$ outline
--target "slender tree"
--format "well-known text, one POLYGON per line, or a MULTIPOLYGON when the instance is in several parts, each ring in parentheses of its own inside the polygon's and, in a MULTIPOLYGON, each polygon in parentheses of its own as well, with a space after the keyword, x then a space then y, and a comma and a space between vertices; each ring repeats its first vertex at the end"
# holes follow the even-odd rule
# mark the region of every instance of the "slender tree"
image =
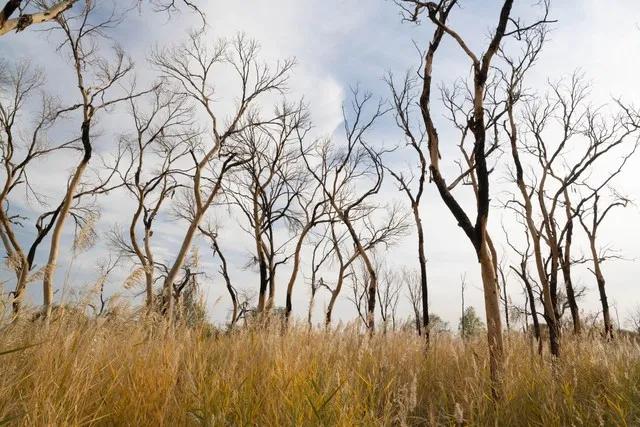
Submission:
POLYGON ((420 276, 421 317, 422 321, 421 327, 417 328, 419 334, 423 333, 428 344, 429 339, 429 312, 427 262, 425 250, 425 242, 424 229, 421 215, 420 206, 428 176, 428 168, 427 159, 428 155, 424 129, 414 123, 415 108, 418 104, 416 99, 415 90, 419 80, 411 77, 408 72, 400 85, 395 82, 393 76, 389 75, 386 80, 391 91, 397 126, 404 132, 407 146, 417 155, 418 161, 417 173, 412 172, 408 177, 401 172, 396 172, 392 167, 387 169, 396 182, 399 188, 409 200, 417 234, 417 247, 420 276), (417 179, 417 184, 411 183, 417 179))
POLYGON ((80 128, 80 140, 82 144, 83 155, 72 174, 52 229, 48 258, 43 277, 44 309, 47 317, 51 312, 54 286, 53 282, 59 254, 60 244, 65 223, 69 215, 78 188, 92 157, 94 138, 92 134, 92 127, 97 113, 126 100, 139 96, 145 92, 133 94, 127 93, 122 95, 114 94, 114 89, 133 69, 132 63, 118 46, 114 48, 112 58, 105 57, 101 49, 96 49, 97 39, 104 36, 103 29, 118 27, 121 18, 115 13, 105 18, 96 13, 95 5, 88 1, 77 15, 59 15, 57 21, 63 34, 62 47, 68 50, 72 58, 71 63, 79 94, 80 102, 69 109, 81 111, 80 128))

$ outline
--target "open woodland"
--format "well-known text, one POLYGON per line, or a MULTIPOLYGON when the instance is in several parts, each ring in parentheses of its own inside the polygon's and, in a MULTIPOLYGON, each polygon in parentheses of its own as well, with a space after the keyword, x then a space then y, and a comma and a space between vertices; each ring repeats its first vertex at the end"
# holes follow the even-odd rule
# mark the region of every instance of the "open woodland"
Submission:
MULTIPOLYGON (((296 72, 309 69, 294 58, 266 56, 250 25, 238 34, 220 34, 210 22, 217 7, 202 0, 5 0, 0 3, 0 223, 0 425, 340 425, 541 425, 639 425, 640 417, 640 311, 636 289, 628 288, 625 312, 620 312, 609 291, 621 263, 635 263, 638 254, 616 251, 616 242, 629 242, 638 222, 611 227, 634 208, 635 160, 640 139, 640 100, 612 94, 603 104, 587 68, 563 76, 538 65, 563 22, 555 17, 552 1, 495 0, 481 15, 471 0, 387 0, 388 20, 413 33, 409 67, 397 73, 397 63, 375 72, 382 90, 372 90, 355 81, 342 81, 338 124, 327 130, 315 122, 314 97, 297 90, 296 72), (473 259, 454 284, 432 279, 432 254, 446 247, 456 256, 469 252, 473 259), (142 51, 127 46, 128 20, 162 22, 167 34, 142 51), (429 231, 455 223, 445 242, 429 231), (35 48, 13 50, 26 37, 35 48), (468 302, 475 285, 482 304, 468 302), (447 288, 447 301, 430 299, 447 288)), ((363 73, 378 69, 361 64, 363 73)), ((639 53, 628 51, 630 63, 639 53)))

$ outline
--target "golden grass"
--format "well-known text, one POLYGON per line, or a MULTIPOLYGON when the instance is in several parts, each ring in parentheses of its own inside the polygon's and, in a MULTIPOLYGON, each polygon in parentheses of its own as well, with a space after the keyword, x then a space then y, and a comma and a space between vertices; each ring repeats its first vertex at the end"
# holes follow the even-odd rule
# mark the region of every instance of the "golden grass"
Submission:
POLYGON ((495 406, 491 404, 487 370, 486 346, 481 337, 466 344, 446 335, 437 336, 426 354, 421 340, 408 333, 390 333, 369 338, 349 329, 337 332, 308 331, 301 327, 292 327, 285 333, 278 329, 243 329, 230 334, 213 334, 203 329, 165 328, 126 320, 88 321, 69 316, 48 325, 23 321, 0 329, 0 352, 19 350, 0 355, 0 424, 21 425, 234 425, 284 426, 303 425, 454 425, 463 418, 467 425, 577 425, 638 425, 640 421, 640 348, 629 340, 610 343, 597 341, 565 342, 563 360, 554 364, 532 352, 530 345, 520 334, 507 337, 503 400, 495 406))

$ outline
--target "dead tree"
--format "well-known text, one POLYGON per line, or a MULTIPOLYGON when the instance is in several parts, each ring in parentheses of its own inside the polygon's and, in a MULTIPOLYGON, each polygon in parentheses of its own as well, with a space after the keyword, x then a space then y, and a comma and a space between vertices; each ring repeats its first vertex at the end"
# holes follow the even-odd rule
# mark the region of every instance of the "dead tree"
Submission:
MULTIPOLYGON (((338 146, 329 141, 316 145, 317 158, 313 159, 306 153, 302 156, 308 171, 319 184, 331 210, 334 240, 334 250, 342 239, 343 234, 336 230, 338 222, 343 226, 354 248, 354 253, 344 256, 340 262, 342 267, 340 271, 344 272, 356 259, 360 258, 368 272, 367 327, 372 334, 375 327, 375 310, 378 279, 371 255, 367 252, 374 246, 381 243, 388 243, 406 230, 404 215, 398 212, 397 207, 392 207, 382 227, 376 225, 373 213, 381 207, 374 203, 374 197, 379 192, 384 176, 384 169, 381 158, 382 152, 374 149, 365 140, 371 127, 385 113, 382 103, 377 103, 368 114, 372 97, 368 92, 363 94, 356 88, 352 92, 352 119, 343 111, 345 142, 343 146, 338 146)), ((332 297, 334 303, 342 284, 340 273, 332 297)), ((328 309, 327 325, 330 321, 330 310, 328 309)))
POLYGON ((591 271, 595 276, 602 308, 602 313, 604 325, 604 336, 610 340, 614 336, 609 304, 606 291, 606 283, 602 268, 602 263, 607 259, 611 258, 607 253, 598 250, 597 241, 599 228, 606 217, 615 207, 625 207, 629 204, 629 199, 620 195, 614 191, 610 201, 603 203, 601 192, 602 188, 589 188, 589 194, 584 197, 575 209, 575 213, 588 239, 592 265, 591 271))
MULTIPOLYGON (((518 146, 518 129, 514 110, 517 102, 524 96, 523 81, 525 73, 532 67, 540 52, 545 38, 545 27, 538 27, 537 32, 524 34, 525 48, 523 55, 519 58, 514 59, 503 53, 503 57, 510 69, 508 75, 503 77, 506 83, 507 103, 506 101, 507 121, 505 127, 510 143, 513 162, 515 169, 515 180, 522 199, 522 215, 526 223, 526 228, 530 234, 533 245, 533 252, 538 279, 542 286, 544 314, 549 330, 549 337, 551 353, 555 356, 560 356, 560 327, 557 309, 557 302, 554 297, 555 289, 554 282, 550 283, 545 267, 541 243, 543 239, 535 222, 533 207, 534 190, 530 189, 525 180, 524 171, 520 155, 522 148, 518 146)), ((545 181, 545 175, 541 180, 541 186, 545 181)))
MULTIPOLYGON (((581 331, 577 299, 578 293, 571 280, 571 267, 574 261, 571 255, 574 216, 570 214, 571 207, 570 190, 587 176, 595 171, 599 161, 624 146, 635 129, 616 116, 610 118, 588 104, 588 86, 584 84, 582 76, 574 74, 567 85, 563 82, 550 84, 551 93, 541 99, 533 97, 526 100, 522 119, 521 150, 531 156, 538 169, 535 185, 530 185, 530 195, 537 203, 539 222, 528 225, 533 234, 537 235, 548 249, 548 255, 543 262, 544 271, 538 273, 543 286, 548 283, 549 295, 543 297, 552 303, 545 302, 545 321, 550 322, 550 340, 552 335, 558 342, 550 348, 553 354, 559 354, 560 321, 562 314, 559 300, 558 275, 562 271, 565 284, 567 303, 570 308, 575 334, 581 331), (565 216, 563 223, 561 213, 565 216), (553 319, 550 314, 553 308, 553 319), (560 134, 557 138, 557 128, 560 134)), ((514 138, 516 131, 514 125, 509 137, 514 138)))
POLYGON ((218 230, 209 226, 208 228, 200 227, 200 231, 209 238, 211 248, 213 252, 213 256, 220 258, 220 263, 219 272, 224 280, 226 288, 232 303, 232 312, 229 324, 229 328, 232 329, 240 318, 242 314, 238 293, 231 281, 227 260, 220 247, 219 241, 218 230))
MULTIPOLYGON (((318 226, 330 222, 329 205, 320 185, 316 181, 305 181, 304 189, 297 193, 295 210, 298 212, 293 216, 297 239, 293 254, 293 267, 287 284, 286 305, 286 316, 288 320, 292 310, 292 293, 300 269, 302 249, 308 235, 318 226)), ((311 326, 311 317, 315 294, 320 285, 316 281, 316 277, 319 270, 329 256, 331 251, 324 251, 323 256, 317 253, 319 244, 326 243, 327 228, 318 241, 313 244, 311 283, 311 293, 308 314, 308 322, 311 326)))
POLYGON ((27 218, 11 213, 10 205, 12 197, 17 189, 23 189, 27 198, 35 200, 39 205, 45 205, 45 199, 31 183, 30 177, 34 162, 61 150, 73 150, 77 141, 73 140, 52 144, 47 141, 47 135, 66 111, 51 98, 42 92, 40 110, 34 113, 27 110, 25 105, 29 98, 37 96, 45 82, 43 74, 37 70, 33 70, 25 61, 12 66, 0 67, 0 131, 2 171, 5 179, 0 192, 0 237, 6 251, 9 265, 16 275, 16 283, 13 295, 13 312, 17 315, 20 310, 31 267, 28 252, 16 235, 15 226, 22 227, 27 218), (35 115, 35 120, 26 120, 26 114, 35 115))
POLYGON ((369 114, 367 111, 372 97, 370 93, 361 94, 358 89, 353 89, 352 94, 353 119, 351 122, 343 107, 343 115, 345 134, 345 148, 339 149, 328 141, 317 145, 317 159, 311 159, 302 147, 302 137, 300 140, 302 156, 308 171, 320 186, 336 219, 345 226, 357 253, 356 257, 361 257, 369 274, 368 307, 368 328, 372 333, 375 325, 374 321, 377 280, 376 272, 371 258, 368 254, 356 228, 355 220, 363 218, 362 209, 371 210, 367 205, 378 192, 382 184, 384 173, 379 154, 366 144, 365 137, 377 119, 384 114, 382 103, 378 103, 369 114))
POLYGON ((64 36, 61 47, 68 50, 72 59, 71 63, 80 98, 80 102, 69 108, 69 111, 78 110, 81 114, 79 131, 83 155, 72 174, 51 233, 51 240, 48 259, 43 278, 44 308, 47 317, 51 311, 53 292, 53 280, 59 253, 60 240, 65 223, 69 216, 75 196, 92 156, 94 138, 91 132, 96 114, 123 101, 137 97, 145 92, 127 93, 120 96, 113 94, 115 88, 132 70, 133 66, 119 47, 114 48, 112 58, 104 57, 102 49, 95 48, 105 29, 116 27, 120 20, 116 13, 104 18, 95 13, 95 4, 87 2, 79 14, 73 16, 61 15, 56 19, 64 36))
MULTIPOLYGON (((231 170, 245 163, 247 159, 241 158, 241 153, 235 152, 234 137, 252 128, 273 123, 279 117, 263 117, 257 110, 257 104, 269 93, 281 93, 286 86, 287 79, 294 62, 290 60, 278 62, 274 68, 262 63, 258 60, 259 47, 256 43, 240 35, 230 42, 220 41, 213 45, 209 45, 203 32, 191 33, 187 41, 174 47, 154 52, 152 61, 165 77, 175 84, 176 90, 194 101, 205 118, 207 132, 197 150, 192 150, 193 172, 189 177, 190 187, 184 197, 189 201, 182 214, 188 225, 177 255, 170 268, 162 288, 167 296, 180 271, 201 223, 221 191, 225 175, 231 170), (214 86, 214 74, 226 66, 236 78, 237 100, 226 120, 214 105, 217 101, 214 86)), ((171 298, 167 298, 168 306, 162 309, 169 317, 172 313, 171 298)))
POLYGON ((424 229, 420 212, 420 205, 428 176, 427 151, 424 130, 418 125, 414 125, 417 102, 415 89, 418 83, 418 79, 412 77, 407 73, 401 84, 397 84, 390 74, 387 79, 387 83, 391 90, 397 126, 404 132, 406 143, 418 158, 418 170, 416 174, 412 171, 408 177, 388 167, 387 169, 396 182, 399 188, 409 199, 417 234, 417 248, 420 273, 420 286, 422 327, 417 329, 419 334, 423 332, 428 343, 429 339, 429 315, 428 282, 426 261, 424 229), (415 179, 418 184, 412 184, 415 179))
POLYGON ((120 176, 122 183, 135 201, 135 208, 130 218, 127 232, 124 236, 114 230, 111 237, 112 242, 122 253, 135 259, 135 263, 143 269, 145 278, 145 304, 149 313, 152 309, 154 301, 154 285, 156 281, 156 266, 152 241, 157 230, 154 230, 155 221, 167 208, 166 203, 171 201, 176 191, 181 187, 180 180, 183 175, 189 173, 189 169, 181 169, 178 165, 184 162, 193 146, 196 135, 192 130, 191 107, 184 96, 166 90, 159 85, 154 91, 138 100, 129 100, 129 111, 134 131, 123 137, 123 143, 131 158, 132 167, 120 176))
MULTIPOLYGON (((324 282, 324 285, 331 293, 325 316, 325 327, 330 326, 334 307, 337 300, 341 293, 345 281, 354 271, 355 266, 361 261, 365 269, 369 271, 367 265, 363 262, 361 249, 370 260, 374 260, 374 252, 377 247, 387 248, 407 231, 406 214, 396 207, 388 208, 382 220, 372 221, 372 217, 378 214, 376 207, 370 207, 362 211, 360 215, 350 217, 351 225, 356 231, 356 237, 361 246, 353 244, 353 238, 348 228, 341 221, 330 221, 330 229, 331 253, 338 269, 334 286, 324 282)), ((371 289, 370 276, 365 280, 368 285, 367 289, 371 289)), ((376 298, 379 292, 376 288, 376 298)), ((367 320, 366 325, 371 325, 367 320)), ((376 279, 378 273, 376 268, 376 279)))
MULTIPOLYGON (((301 217, 304 213, 296 212, 295 206, 306 191, 309 181, 301 166, 297 137, 305 133, 309 125, 303 106, 284 105, 278 113, 279 118, 276 122, 250 128, 236 136, 236 147, 248 161, 234 174, 229 176, 225 189, 226 194, 246 219, 247 225, 239 224, 254 239, 255 251, 253 258, 259 269, 259 277, 258 312, 270 311, 274 304, 276 288, 276 274, 278 267, 286 263, 290 257, 294 256, 293 282, 299 268, 301 247, 306 235, 315 225, 323 211, 321 200, 307 215, 308 223, 301 217), (300 229, 301 233, 299 237, 277 232, 281 228, 292 230, 300 229), (298 240, 292 255, 290 245, 295 238, 298 240)), ((291 294, 293 285, 290 279, 287 288, 287 319, 291 311, 291 294)))
POLYGON ((497 283, 496 258, 487 229, 490 195, 489 182, 489 168, 487 162, 487 129, 492 126, 491 120, 487 121, 486 114, 485 98, 492 62, 498 52, 505 37, 513 36, 517 39, 524 31, 546 21, 546 16, 538 22, 531 25, 521 25, 520 21, 511 17, 512 0, 507 0, 503 2, 497 24, 485 51, 479 57, 474 53, 460 34, 448 24, 447 18, 458 1, 442 0, 438 3, 407 0, 398 2, 406 13, 406 18, 415 22, 422 12, 426 12, 430 20, 436 28, 424 56, 422 78, 422 90, 419 100, 421 112, 427 136, 431 178, 435 184, 443 201, 467 236, 474 248, 480 264, 484 293, 490 360, 490 367, 494 397, 498 398, 503 359, 502 328, 497 283), (440 163, 442 152, 439 147, 439 137, 433 118, 431 103, 433 62, 444 35, 452 38, 468 58, 472 66, 473 80, 469 101, 473 106, 465 124, 473 138, 472 169, 462 172, 464 176, 472 176, 477 181, 475 221, 473 222, 457 198, 453 194, 452 189, 443 175, 440 163), (515 28, 508 29, 509 24, 515 28))
POLYGON ((387 333, 390 323, 393 332, 396 328, 396 316, 401 292, 401 287, 402 283, 397 274, 393 271, 382 261, 377 262, 379 274, 381 278, 377 291, 377 298, 379 302, 379 309, 380 315, 383 325, 383 332, 387 333))
POLYGON ((325 224, 323 233, 319 235, 317 240, 310 243, 313 248, 311 260, 311 275, 309 279, 310 285, 310 295, 308 308, 307 321, 309 329, 313 327, 312 321, 315 298, 317 293, 321 288, 326 287, 330 289, 325 283, 323 276, 318 277, 320 270, 331 256, 333 252, 331 242, 327 239, 330 227, 325 224))
MULTIPOLYGON (((543 347, 540 324, 536 303, 537 299, 534 293, 534 282, 530 277, 528 269, 529 261, 531 257, 531 235, 527 226, 526 221, 523 221, 524 233, 526 245, 523 249, 519 249, 509 236, 509 232, 502 226, 507 244, 519 257, 519 262, 517 266, 511 265, 510 268, 520 279, 524 288, 527 303, 532 320, 534 337, 538 345, 538 354, 542 354, 543 347)), ((523 216, 522 212, 515 211, 519 216, 523 216)), ((527 309, 525 305, 525 320, 526 322, 527 309)))
POLYGON ((423 327, 422 314, 422 298, 421 294, 422 290, 419 273, 407 269, 403 269, 402 274, 402 285, 407 289, 408 295, 408 299, 413 311, 415 322, 415 327, 419 336, 421 336, 423 332, 422 327, 423 327))

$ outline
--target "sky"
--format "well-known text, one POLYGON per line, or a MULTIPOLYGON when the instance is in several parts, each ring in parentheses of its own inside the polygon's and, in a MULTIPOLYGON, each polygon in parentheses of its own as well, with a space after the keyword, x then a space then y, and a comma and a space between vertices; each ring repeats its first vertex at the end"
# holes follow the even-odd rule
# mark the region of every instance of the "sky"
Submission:
MULTIPOLYGON (((357 85, 384 99, 390 95, 383 78, 388 72, 400 76, 420 64, 419 49, 425 49, 433 29, 426 21, 418 25, 402 21, 399 8, 390 0, 339 0, 313 1, 283 0, 231 2, 218 0, 201 2, 207 17, 209 39, 229 38, 241 31, 261 44, 261 57, 271 61, 294 56, 296 63, 287 97, 304 100, 309 106, 315 134, 341 139, 342 105, 349 102, 350 87, 357 85)), ((637 71, 640 67, 640 4, 634 0, 618 0, 614 2, 554 0, 550 17, 556 20, 537 66, 528 75, 526 86, 542 95, 547 89, 547 82, 569 77, 575 71, 582 72, 591 84, 591 101, 596 105, 610 104, 613 97, 640 105, 640 87, 637 83, 637 71)), ((421 207, 425 225, 431 310, 455 326, 459 315, 461 277, 469 284, 464 300, 483 314, 479 267, 472 247, 441 201, 434 187, 429 185, 421 207)), ((640 301, 637 279, 640 272, 640 210, 634 205, 616 212, 603 227, 601 245, 617 249, 624 259, 608 261, 604 267, 610 301, 621 324, 640 301)), ((147 60, 153 47, 174 44, 185 38, 188 30, 200 26, 199 18, 186 10, 170 17, 144 9, 129 11, 113 38, 135 62, 138 81, 151 81, 156 73, 147 60)), ((122 214, 131 203, 125 194, 112 194, 100 200, 99 242, 92 249, 79 255, 65 249, 56 278, 59 289, 56 298, 77 299, 75 291, 95 282, 100 260, 108 256, 106 233, 116 225, 126 221, 122 214)), ((56 50, 58 35, 33 29, 0 38, 0 51, 6 62, 26 58, 44 69, 48 80, 47 88, 64 101, 76 97, 67 56, 56 50)), ((468 0, 452 12, 451 23, 477 54, 485 48, 499 12, 500 2, 468 0)), ((251 254, 251 242, 234 223, 235 216, 217 212, 214 218, 225 223, 220 242, 233 266, 232 277, 239 288, 258 289, 256 273, 242 268, 251 254)), ((501 255, 508 262, 514 259, 505 243, 502 223, 510 235, 523 233, 499 205, 506 192, 516 190, 508 181, 508 157, 502 156, 492 177, 492 210, 489 227, 501 255)), ((73 165, 68 155, 51 157, 32 171, 32 180, 52 201, 60 200, 61 192, 73 165)), ((204 241, 200 241, 201 257, 207 275, 202 285, 212 319, 220 322, 228 313, 229 306, 217 268, 204 241)), ((456 44, 446 38, 433 68, 437 85, 450 85, 458 78, 469 78, 469 63, 456 44)), ((384 147, 401 147, 391 160, 396 167, 410 167, 416 161, 409 150, 402 150, 403 138, 389 114, 376 125, 368 139, 384 147)), ((418 268, 413 232, 381 255, 392 268, 418 268)), ((164 216, 155 239, 159 256, 170 259, 177 249, 184 227, 164 216)), ((97 152, 108 157, 123 118, 116 113, 98 119, 103 134, 96 145, 97 152)), ((616 182, 616 188, 637 200, 640 189, 637 155, 616 182)), ((588 288, 581 307, 588 311, 597 311, 599 302, 594 277, 583 265, 576 276, 577 283, 588 288)), ((437 122, 444 152, 453 155, 456 139, 441 109, 437 122)), ((109 278, 108 293, 115 295, 131 295, 120 285, 132 268, 126 262, 109 278)), ((295 287, 294 310, 303 317, 310 290, 302 276, 295 287)), ((515 11, 527 22, 535 19, 539 12, 533 0, 517 1, 515 11)), ((346 289, 335 311, 339 320, 348 321, 355 315, 346 289)), ((406 202, 391 181, 384 186, 379 200, 406 202)), ((523 303, 521 285, 515 276, 508 276, 508 290, 515 303, 523 303)), ((15 201, 23 213, 35 212, 40 208, 24 200, 15 201)), ((29 295, 33 303, 40 301, 40 283, 30 284, 29 295)), ((328 295, 322 295, 316 303, 315 320, 319 322, 328 295)), ((25 242, 33 237, 30 223, 18 232, 25 242)), ((284 305, 284 283, 278 287, 276 305, 284 305)), ((579 238, 575 255, 586 254, 585 242, 579 238)), ((404 296, 400 308, 402 317, 411 315, 404 296)), ((60 135, 73 135, 73 127, 60 129, 60 135)), ((445 168, 452 176, 456 166, 450 161, 445 168)), ((471 199, 469 194, 460 194, 467 205, 471 199)), ((67 226, 65 239, 68 243, 72 227, 67 226)), ((284 281, 288 271, 285 265, 280 278, 284 281)), ((38 259, 42 262, 45 250, 41 250, 38 259)), ((303 261, 303 277, 308 273, 303 261)), ((224 75, 218 86, 224 87, 224 75)))

